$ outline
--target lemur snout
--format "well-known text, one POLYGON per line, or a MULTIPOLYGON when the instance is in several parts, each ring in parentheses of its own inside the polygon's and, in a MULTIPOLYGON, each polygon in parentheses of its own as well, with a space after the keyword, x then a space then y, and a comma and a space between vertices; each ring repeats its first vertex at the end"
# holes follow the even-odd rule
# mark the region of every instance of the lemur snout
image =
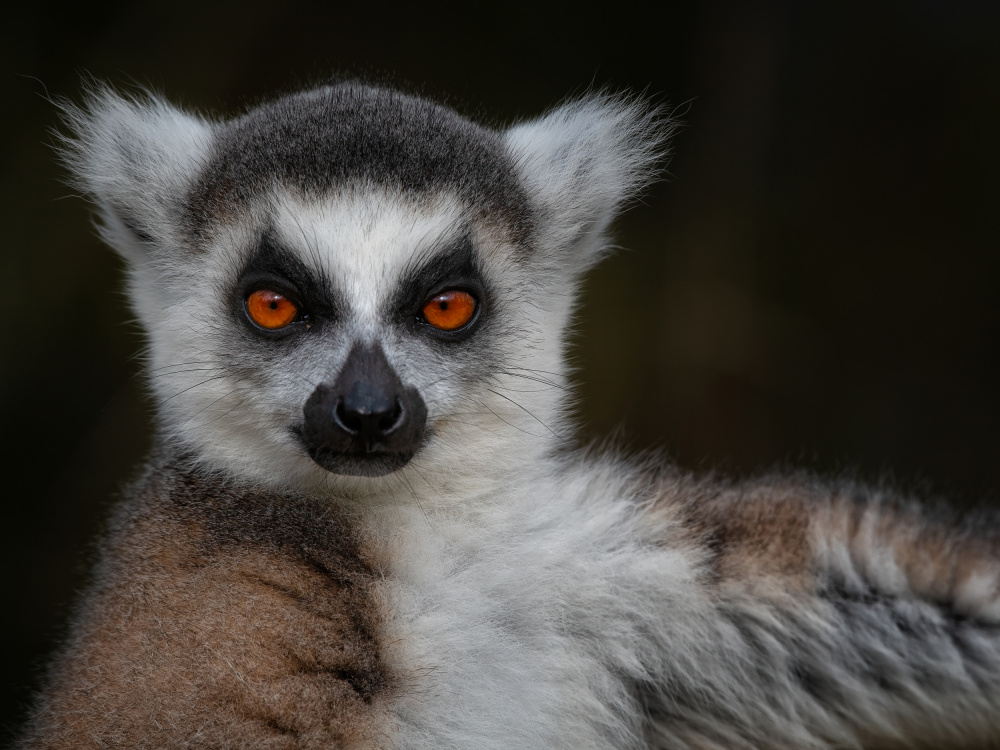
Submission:
POLYGON ((334 473, 367 476, 380 476, 399 469, 410 460, 420 445, 426 420, 426 408, 420 395, 414 388, 406 388, 388 361, 380 345, 358 343, 353 346, 337 379, 331 384, 324 383, 317 387, 304 406, 305 423, 301 435, 310 456, 323 467, 334 473))

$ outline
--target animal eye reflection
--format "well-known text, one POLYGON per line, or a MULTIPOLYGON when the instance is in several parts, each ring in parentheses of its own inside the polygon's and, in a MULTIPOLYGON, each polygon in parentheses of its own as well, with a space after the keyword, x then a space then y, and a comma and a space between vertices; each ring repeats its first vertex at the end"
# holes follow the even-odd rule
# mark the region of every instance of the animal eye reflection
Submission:
POLYGON ((271 290, 262 289, 253 292, 247 297, 246 304, 247 313, 253 322, 265 329, 274 330, 285 328, 297 319, 299 312, 297 305, 284 296, 271 290))
POLYGON ((435 328, 444 331, 452 331, 460 329, 469 323, 472 319, 476 310, 477 301, 471 294, 458 290, 449 290, 435 296, 424 305, 422 313, 425 322, 435 328))

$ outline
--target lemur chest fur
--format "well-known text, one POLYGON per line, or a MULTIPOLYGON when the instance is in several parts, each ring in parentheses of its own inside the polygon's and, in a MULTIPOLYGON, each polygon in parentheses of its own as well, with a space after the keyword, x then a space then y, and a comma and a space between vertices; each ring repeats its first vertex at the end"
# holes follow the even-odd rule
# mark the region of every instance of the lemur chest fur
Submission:
MULTIPOLYGON (((117 517, 98 573, 102 581, 89 600, 68 658, 54 677, 47 708, 54 715, 79 715, 80 720, 56 725, 50 747, 79 747, 95 736, 108 745, 138 746, 161 729, 171 746, 240 746, 292 748, 432 746, 458 736, 477 746, 603 747, 630 722, 616 702, 626 705, 634 688, 596 644, 609 633, 635 641, 642 626, 608 603, 623 587, 637 588, 635 559, 621 560, 600 542, 601 532, 566 534, 553 525, 552 512, 508 501, 505 513, 450 521, 390 506, 360 512, 356 505, 240 488, 186 466, 182 460, 164 460, 149 470, 117 517), (86 720, 94 709, 114 722, 86 720), (183 730, 170 731, 183 716, 183 730), (587 684, 600 675, 603 686, 587 684)), ((558 508, 560 497, 547 488, 541 492, 558 508)))

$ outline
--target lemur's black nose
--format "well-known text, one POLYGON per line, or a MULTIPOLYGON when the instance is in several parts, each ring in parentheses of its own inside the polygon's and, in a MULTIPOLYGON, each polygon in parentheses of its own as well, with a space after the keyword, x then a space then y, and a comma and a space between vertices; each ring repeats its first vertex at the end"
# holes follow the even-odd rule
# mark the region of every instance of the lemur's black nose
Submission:
POLYGON ((365 444, 369 452, 381 441, 402 425, 406 417, 406 413, 398 395, 391 396, 379 390, 374 390, 369 384, 356 380, 347 396, 338 402, 333 414, 335 423, 346 432, 360 438, 365 444))
POLYGON ((358 342, 351 350, 340 373, 332 384, 324 383, 317 387, 304 406, 304 425, 299 434, 312 458, 329 471, 341 474, 374 476, 387 474, 405 465, 420 446, 426 420, 426 406, 416 389, 404 386, 379 345, 358 342))

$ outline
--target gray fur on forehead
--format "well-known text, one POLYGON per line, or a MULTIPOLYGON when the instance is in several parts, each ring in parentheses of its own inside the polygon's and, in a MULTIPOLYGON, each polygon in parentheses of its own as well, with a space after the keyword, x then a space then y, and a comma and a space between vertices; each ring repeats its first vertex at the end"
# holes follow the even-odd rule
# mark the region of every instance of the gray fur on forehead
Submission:
POLYGON ((526 239, 531 219, 527 196, 515 175, 513 165, 499 133, 464 118, 452 110, 429 101, 395 91, 354 83, 341 83, 287 96, 260 106, 218 127, 207 164, 188 196, 188 212, 196 228, 203 229, 204 220, 229 213, 233 207, 263 193, 276 181, 318 194, 355 184, 374 184, 417 194, 444 190, 454 192, 473 209, 502 220, 519 239, 526 239))

